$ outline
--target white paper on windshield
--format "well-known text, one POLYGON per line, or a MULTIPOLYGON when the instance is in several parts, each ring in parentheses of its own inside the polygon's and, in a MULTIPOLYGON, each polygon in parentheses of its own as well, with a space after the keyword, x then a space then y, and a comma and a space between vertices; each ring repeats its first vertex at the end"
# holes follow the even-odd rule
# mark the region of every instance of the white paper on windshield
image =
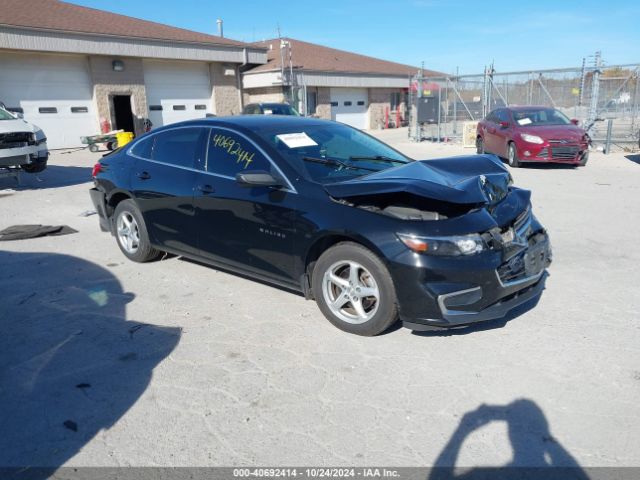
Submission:
POLYGON ((272 115, 273 113, 273 111, 269 109, 265 109, 264 111, 264 115, 272 115))
POLYGON ((522 126, 527 125, 532 123, 531 119, 527 117, 523 118, 518 120, 518 124, 522 126))
POLYGON ((314 140, 309 137, 304 131, 299 133, 294 133, 275 135, 281 141, 289 148, 298 148, 310 146, 316 146, 317 144, 314 140))

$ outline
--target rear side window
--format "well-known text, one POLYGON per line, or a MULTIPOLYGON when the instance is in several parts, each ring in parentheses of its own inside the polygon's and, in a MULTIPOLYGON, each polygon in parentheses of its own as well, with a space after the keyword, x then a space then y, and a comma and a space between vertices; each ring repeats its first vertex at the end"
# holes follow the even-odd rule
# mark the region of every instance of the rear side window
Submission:
POLYGON ((151 159, 151 155, 153 146, 155 140, 155 136, 150 136, 141 140, 134 145, 131 151, 132 154, 139 157, 147 159, 151 159))
POLYGON ((173 165, 184 167, 194 168, 194 162, 199 149, 201 135, 205 132, 203 128, 193 127, 191 128, 181 128, 165 131, 154 135, 155 139, 155 143, 152 152, 151 158, 157 161, 173 165))
POLYGON ((213 173, 227 176, 235 178, 236 173, 246 170, 259 170, 270 171, 272 165, 249 140, 231 131, 213 128, 210 135, 209 140, 207 162, 207 171, 213 173))

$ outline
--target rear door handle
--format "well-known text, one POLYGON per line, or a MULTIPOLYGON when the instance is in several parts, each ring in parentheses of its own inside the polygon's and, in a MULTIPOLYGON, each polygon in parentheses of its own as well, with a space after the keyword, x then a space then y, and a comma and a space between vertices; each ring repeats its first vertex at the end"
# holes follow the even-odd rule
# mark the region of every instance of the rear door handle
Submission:
POLYGON ((214 188, 210 185, 206 184, 202 185, 198 185, 197 188, 200 191, 204 194, 209 194, 214 192, 214 188))
POLYGON ((151 176, 148 172, 144 171, 143 172, 137 173, 137 177, 142 180, 147 180, 151 178, 151 176))

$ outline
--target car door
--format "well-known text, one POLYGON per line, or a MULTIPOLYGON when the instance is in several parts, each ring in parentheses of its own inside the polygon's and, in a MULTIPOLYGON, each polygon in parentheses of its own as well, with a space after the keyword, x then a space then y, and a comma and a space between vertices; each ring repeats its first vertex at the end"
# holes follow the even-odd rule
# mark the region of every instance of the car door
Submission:
POLYGON ((193 198, 197 172, 195 166, 204 156, 204 138, 209 129, 201 127, 178 127, 159 132, 148 137, 134 145, 130 153, 136 158, 131 181, 133 195, 142 213, 152 243, 171 251, 190 253, 197 253, 197 239, 194 227, 194 211, 193 198))
POLYGON ((195 204, 198 233, 198 244, 202 255, 212 260, 226 263, 232 266, 249 270, 272 279, 295 282, 293 254, 293 219, 297 193, 286 179, 288 187, 277 189, 261 186, 245 187, 236 182, 236 173, 254 170, 268 171, 277 176, 284 179, 282 174, 259 146, 242 133, 227 128, 217 127, 212 129, 208 139, 206 162, 196 181, 195 204))
POLYGON ((485 119, 483 127, 483 137, 484 141, 485 151, 489 153, 495 153, 495 143, 496 145, 495 137, 497 125, 497 119, 496 112, 492 110, 485 119))
POLYGON ((497 122, 493 139, 493 148, 492 152, 499 156, 506 158, 507 156, 507 149, 513 130, 513 122, 510 113, 507 109, 498 109, 496 112, 497 122), (506 126, 502 125, 506 122, 506 126))

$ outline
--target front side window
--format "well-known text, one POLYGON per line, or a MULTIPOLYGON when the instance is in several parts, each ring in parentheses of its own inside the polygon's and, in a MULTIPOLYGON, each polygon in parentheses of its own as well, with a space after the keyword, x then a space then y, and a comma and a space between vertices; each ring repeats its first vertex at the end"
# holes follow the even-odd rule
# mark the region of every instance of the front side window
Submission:
POLYGON ((497 120, 500 122, 510 122, 509 114, 507 110, 497 110, 496 112, 497 120))
POLYGON ((193 168, 196 157, 199 150, 200 140, 206 129, 196 127, 180 128, 164 131, 154 135, 155 141, 151 156, 152 159, 160 162, 183 167, 193 168))
POLYGON ((237 173, 247 170, 259 170, 270 171, 271 165, 261 152, 256 148, 254 144, 247 139, 231 131, 215 128, 213 128, 209 137, 207 160, 207 171, 213 173, 230 177, 235 178, 237 173))

